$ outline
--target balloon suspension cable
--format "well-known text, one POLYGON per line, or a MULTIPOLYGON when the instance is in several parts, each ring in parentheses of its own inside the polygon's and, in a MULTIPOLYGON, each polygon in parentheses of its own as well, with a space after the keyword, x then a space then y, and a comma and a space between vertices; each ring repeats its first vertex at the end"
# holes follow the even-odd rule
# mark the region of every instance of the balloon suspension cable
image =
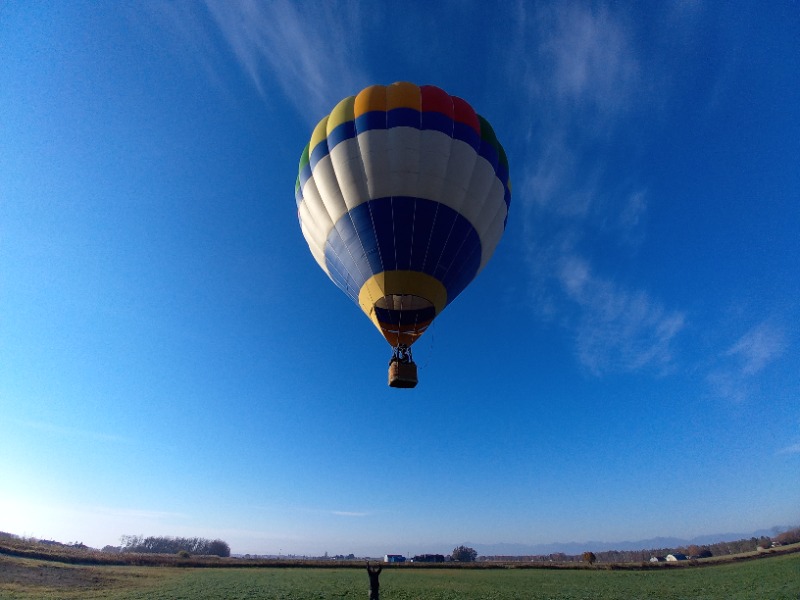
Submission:
POLYGON ((400 344, 397 346, 393 347, 393 354, 390 360, 390 364, 393 362, 399 362, 405 364, 413 364, 413 359, 411 349, 408 345, 400 344))

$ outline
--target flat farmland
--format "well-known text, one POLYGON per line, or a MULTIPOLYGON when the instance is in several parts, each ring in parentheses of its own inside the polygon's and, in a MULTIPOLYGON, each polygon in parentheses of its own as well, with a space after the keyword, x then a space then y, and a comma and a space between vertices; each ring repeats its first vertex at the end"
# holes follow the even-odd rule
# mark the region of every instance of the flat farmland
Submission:
MULTIPOLYGON (((507 569, 385 568, 381 576, 381 600, 515 600, 708 599, 745 600, 767 598, 774 600, 797 600, 800 596, 800 552, 759 559, 701 567, 663 568, 641 570, 589 569, 555 569, 511 568, 507 569)), ((252 599, 257 600, 318 600, 368 598, 368 580, 363 568, 287 568, 265 567, 239 568, 149 567, 63 564, 50 561, 0 555, 0 599, 8 600, 101 598, 115 600, 153 599, 188 600, 252 599)))

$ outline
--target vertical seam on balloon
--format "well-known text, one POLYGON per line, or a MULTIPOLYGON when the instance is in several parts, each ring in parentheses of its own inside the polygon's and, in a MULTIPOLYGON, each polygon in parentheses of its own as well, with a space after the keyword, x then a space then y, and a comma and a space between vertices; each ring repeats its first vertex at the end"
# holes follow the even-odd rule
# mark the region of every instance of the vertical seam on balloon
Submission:
MULTIPOLYGON (((368 271, 366 275, 355 257, 349 246, 346 246, 352 260, 353 264, 355 264, 363 281, 359 289, 355 291, 355 300, 358 304, 358 297, 361 289, 364 285, 374 274, 369 264, 368 253, 363 240, 353 217, 354 211, 359 209, 362 204, 366 203, 370 200, 368 198, 351 209, 348 209, 346 214, 350 220, 359 245, 367 263, 368 271)), ((346 208, 347 202, 339 180, 339 173, 333 160, 331 152, 329 148, 329 154, 331 157, 331 166, 346 208)), ((363 171, 363 161, 359 151, 359 164, 363 171)), ((366 173, 364 173, 364 179, 366 182, 366 173)), ((370 298, 374 304, 371 293, 370 298)), ((354 136, 357 144, 357 136, 354 136)), ((326 143, 328 143, 328 139, 326 136, 326 143)), ((355 130, 355 124, 353 120, 355 130)), ((376 240, 377 243, 377 235, 376 240)))
MULTIPOLYGON (((378 256, 381 266, 381 272, 385 271, 377 232, 372 211, 372 204, 371 200, 367 200, 366 202, 374 237, 378 256)), ((375 298, 372 293, 372 288, 368 286, 367 291, 370 302, 374 311, 374 306, 379 298, 375 298)), ((376 275, 374 272, 370 279, 376 275)))
MULTIPOLYGON (((392 222, 393 242, 392 246, 394 251, 394 270, 398 270, 397 247, 396 224, 394 210, 394 202, 395 196, 390 196, 390 203, 392 215, 392 222)), ((402 323, 402 294, 400 297, 400 309, 398 317, 396 340, 395 346, 399 345, 400 339, 400 326, 402 323)))
MULTIPOLYGON (((477 248, 464 255, 461 256, 460 267, 453 271, 455 275, 466 272, 466 268, 469 263, 469 258, 476 252, 482 252, 482 245, 479 235, 478 237, 479 244, 477 248)), ((449 266, 448 266, 442 279, 445 280, 449 274, 454 264, 457 264, 456 258, 460 255, 465 244, 469 237, 469 233, 467 233, 452 260, 449 266)), ((453 297, 448 297, 448 304, 465 289, 461 286, 456 286, 453 297)), ((481 256, 479 256, 479 261, 478 268, 473 275, 473 279, 479 270, 480 266, 480 260, 481 256)), ((455 281, 459 281, 457 277, 455 281)))
MULTIPOLYGON (((372 209, 372 201, 376 198, 372 198, 369 189, 369 180, 364 162, 364 155, 361 151, 362 147, 360 133, 356 125, 357 117, 354 111, 354 120, 353 118, 355 136, 359 149, 359 154, 361 165, 365 175, 365 181, 367 181, 367 192, 370 196, 367 201, 370 218, 375 238, 377 251, 383 273, 386 271, 386 263, 385 263, 377 229, 372 209)), ((371 287, 367 290, 373 310, 376 303, 380 298, 373 297, 371 287)), ((385 121, 387 119, 387 109, 383 111, 385 121)), ((386 88, 384 88, 382 93, 386 94, 386 88)), ((389 125, 386 121, 383 126, 389 125)), ((368 128, 365 132, 369 131, 368 128)))
MULTIPOLYGON (((485 196, 482 201, 481 210, 477 213, 479 218, 487 208, 491 209, 496 203, 495 211, 491 213, 491 219, 478 219, 478 224, 485 222, 486 226, 482 228, 475 226, 475 228, 482 246, 486 240, 483 237, 490 233, 492 223, 494 222, 494 217, 502 210, 506 208, 505 193, 502 198, 498 198, 492 195, 492 189, 496 181, 500 183, 501 187, 505 190, 501 180, 497 176, 495 171, 494 179, 490 184, 485 196)), ((480 159, 487 160, 480 156, 479 156, 480 159)))
POLYGON ((498 206, 496 211, 492 218, 489 230, 490 234, 492 230, 491 224, 493 224, 503 212, 503 209, 506 208, 502 226, 500 230, 500 234, 496 239, 491 237, 488 240, 487 255, 484 260, 483 252, 481 256, 481 263, 479 266, 478 273, 482 270, 488 262, 491 256, 499 243, 505 229, 505 224, 509 213, 504 201, 503 205, 498 206))
MULTIPOLYGON (((416 198, 414 198, 414 206, 412 220, 412 228, 410 240, 409 258, 409 262, 408 269, 411 270, 411 266, 413 261, 413 247, 414 235, 416 223, 416 214, 417 204, 419 200, 416 198)), ((416 330, 417 321, 416 314, 415 316, 413 326, 414 330, 416 330)), ((417 191, 419 191, 419 187, 418 185, 417 191)))
MULTIPOLYGON (((443 243, 442 250, 433 271, 435 273, 441 264, 442 258, 445 254, 446 247, 449 245, 453 230, 454 230, 457 219, 457 217, 453 221, 444 244, 443 243)), ((460 213, 456 213, 457 215, 460 213)), ((443 280, 444 278, 440 279, 443 280)))
MULTIPOLYGON (((369 190, 369 185, 363 155, 361 151, 361 146, 355 121, 355 113, 353 113, 352 128, 355 146, 358 148, 357 157, 357 162, 359 173, 362 178, 365 190, 364 189, 365 196, 360 199, 359 207, 363 204, 368 205, 362 210, 366 209, 369 216, 374 240, 377 248, 378 240, 377 231, 375 226, 370 203, 371 197, 369 190)), ((375 274, 369 261, 368 254, 360 235, 358 236, 361 243, 371 272, 371 276, 375 274)), ((381 263, 381 268, 383 268, 383 263, 378 250, 379 259, 381 263)))
POLYGON ((373 204, 372 199, 367 201, 367 208, 370 216, 370 220, 375 238, 376 242, 376 246, 377 252, 381 267, 381 272, 386 270, 383 260, 380 244, 378 241, 378 235, 377 228, 375 224, 375 220, 373 212, 373 204))
MULTIPOLYGON (((369 197, 361 204, 366 204, 366 209, 369 215, 371 225, 379 259, 383 267, 380 255, 380 251, 377 232, 375 226, 371 208, 371 199, 369 197)), ((375 299, 372 294, 372 288, 366 284, 374 277, 375 273, 371 273, 362 285, 362 289, 366 286, 366 290, 371 305, 374 310, 375 299)), ((367 185, 367 178, 359 141, 357 131, 355 131, 355 137, 356 143, 359 147, 358 157, 360 166, 364 176, 365 185, 367 185)), ((359 235, 359 241, 366 255, 366 250, 359 235)), ((366 256, 368 265, 370 259, 366 256)), ((355 118, 353 124, 355 130, 355 118)))
MULTIPOLYGON (((456 215, 466 219, 470 224, 474 226, 465 216, 461 211, 470 203, 471 199, 469 193, 470 187, 470 183, 472 176, 475 171, 475 167, 479 154, 471 144, 468 144, 475 156, 475 160, 471 164, 471 169, 469 173, 470 181, 467 182, 467 187, 459 203, 453 203, 453 206, 446 205, 457 214, 456 215)), ((440 266, 442 257, 449 242, 455 223, 454 219, 449 232, 435 266, 434 266, 432 273, 440 266)), ((452 140, 465 141, 460 138, 456 138, 456 130, 454 124, 454 131, 452 140)), ((450 164, 449 160, 447 169, 449 172, 450 164)), ((448 298, 448 303, 453 299, 448 298)), ((474 131, 470 126, 469 130, 474 131)), ((451 140, 451 148, 453 143, 451 140)))
POLYGON ((345 269, 344 273, 339 267, 340 265, 344 268, 344 263, 341 258, 341 257, 329 240, 331 233, 334 232, 342 239, 334 224, 325 241, 325 244, 323 249, 324 255, 326 254, 325 250, 330 248, 330 252, 337 258, 336 263, 330 264, 326 256, 326 264, 328 267, 329 272, 334 271, 343 283, 345 287, 342 287, 342 284, 336 282, 335 278, 331 277, 339 288, 349 297, 356 300, 347 288, 347 273, 345 269))
MULTIPOLYGON (((433 239, 437 221, 439 217, 440 202, 436 201, 434 215, 432 221, 422 265, 422 271, 426 273, 426 268, 432 239, 433 239)), ((452 117, 451 118, 453 125, 449 136, 448 158, 447 163, 445 166, 445 175, 447 172, 450 160, 452 156, 452 147, 455 134, 455 108, 453 104, 453 98, 449 93, 447 95, 453 109, 452 117)), ((429 271, 433 277, 435 272, 435 271, 435 267, 429 271)))
MULTIPOLYGON (((352 216, 352 210, 347 209, 347 205, 333 160, 330 152, 331 148, 328 145, 329 139, 326 134, 324 141, 328 150, 328 155, 334 177, 333 178, 341 196, 346 209, 345 215, 339 219, 339 223, 344 217, 348 218, 361 248, 363 250, 364 246, 352 216)), ((342 238, 343 245, 350 257, 352 263, 356 268, 361 279, 365 282, 369 279, 365 274, 355 257, 349 245, 346 244, 342 238)), ((354 289, 352 294, 347 294, 358 303, 358 294, 363 284, 358 289, 354 289)), ((341 263, 341 258, 339 254, 334 252, 341 263)), ((334 222, 334 229, 335 229, 338 222, 334 222)))
MULTIPOLYGON (((437 202, 435 204, 434 218, 433 216, 431 227, 431 232, 428 237, 428 242, 426 246, 425 256, 424 256, 421 270, 424 272, 429 272, 426 271, 427 263, 431 242, 433 237, 441 203, 437 202)), ((431 269, 431 275, 433 272, 431 269)))
MULTIPOLYGON (((391 135, 389 128, 389 111, 390 109, 388 93, 389 95, 388 86, 382 89, 385 97, 385 109, 383 117, 385 121, 384 125, 387 132, 387 145, 390 141, 391 135)), ((394 196, 389 196, 392 219, 392 234, 393 238, 392 243, 392 248, 394 252, 394 269, 397 269, 396 237, 395 232, 394 207, 394 196)), ((387 146, 387 159, 389 167, 389 173, 390 181, 392 176, 391 161, 391 157, 387 146)))
MULTIPOLYGON (((344 243, 344 239, 342 238, 343 245, 348 254, 349 254, 352 261, 358 271, 359 274, 365 282, 368 278, 364 277, 364 274, 360 266, 353 255, 349 247, 344 243)), ((356 234, 359 239, 359 243, 361 243, 360 237, 358 236, 358 232, 352 219, 350 210, 347 210, 344 216, 339 219, 339 221, 335 222, 329 212, 329 217, 331 217, 331 221, 333 224, 333 229, 335 230, 338 223, 341 219, 346 218, 350 219, 350 221, 356 234)), ((333 173, 334 177, 333 178, 341 196, 344 203, 344 196, 342 193, 341 186, 338 179, 335 168, 331 159, 331 169, 333 173)), ((357 302, 358 292, 360 290, 354 290, 354 295, 348 292, 345 288, 345 293, 352 298, 357 302)), ((332 250, 341 264, 343 264, 343 262, 340 255, 331 247, 332 250)), ((324 140, 327 147, 328 140, 327 135, 324 140)), ((327 212, 328 208, 323 201, 323 206, 327 212)), ((345 277, 345 285, 348 285, 345 277)), ((328 156, 330 156, 330 150, 329 148, 328 156)), ((346 201, 345 203, 345 209, 346 207, 346 201)), ((317 164, 319 164, 320 160, 317 164)), ((338 235, 338 229, 337 232, 338 235)), ((326 242, 327 245, 327 239, 326 242)), ((363 243, 362 246, 363 249, 363 243)))
MULTIPOLYGON (((304 221, 300 215, 300 209, 298 209, 298 220, 300 221, 301 229, 304 227, 308 228, 307 221, 304 221)), ((312 238, 313 242, 306 239, 306 243, 311 247, 312 242, 319 251, 319 244, 316 239, 312 238)), ((313 217, 310 213, 306 207, 306 212, 308 213, 309 217, 308 221, 312 222, 318 230, 319 228, 313 217)), ((323 257, 324 259, 324 248, 322 248, 323 257)), ((313 250, 312 253, 313 256, 313 250)))
MULTIPOLYGON (((479 199, 473 194, 465 194, 462 204, 456 212, 467 221, 476 232, 480 241, 482 241, 478 223, 473 221, 465 215, 470 213, 466 210, 468 206, 477 206, 478 210, 473 217, 477 221, 485 204, 488 194, 479 199)), ((469 174, 469 180, 467 184, 467 190, 470 191, 473 187, 473 179, 478 169, 479 161, 489 162, 480 154, 480 144, 482 144, 482 140, 479 135, 479 147, 476 151, 473 147, 475 154, 475 159, 472 164, 472 168, 469 174)), ((445 245, 449 243, 452 227, 445 245)), ((441 255, 444 256, 444 249, 441 255)))
MULTIPOLYGON (((382 252, 373 212, 373 202, 374 198, 369 197, 366 202, 374 237, 378 256, 381 267, 381 272, 386 270, 385 264, 383 259, 382 252)), ((364 163, 364 156, 361 150, 361 141, 358 130, 355 127, 355 117, 354 119, 354 125, 356 142, 359 148, 359 162, 364 173, 365 182, 369 181, 366 173, 366 166, 364 163)), ((380 298, 374 298, 371 287, 367 291, 373 310, 376 302, 380 298)), ((369 185, 367 184, 367 193, 369 196, 369 185)))
MULTIPOLYGON (((324 260, 325 256, 325 248, 327 244, 327 236, 331 233, 328 231, 324 239, 322 239, 320 245, 320 240, 314 239, 315 244, 316 244, 321 252, 324 260)), ((311 221, 317 225, 317 221, 314 218, 313 213, 309 207, 311 204, 307 198, 304 198, 303 202, 307 207, 307 211, 311 221)), ((304 188, 312 184, 316 190, 316 181, 312 174, 306 181, 304 188)), ((329 277, 331 276, 330 269, 325 259, 325 266, 324 270, 329 277)), ((333 224, 329 214, 323 202, 322 204, 322 209, 328 216, 328 220, 333 224)), ((321 226, 317 228, 321 231, 324 229, 321 226)), ((319 192, 317 188, 316 195, 319 196, 319 192)))
POLYGON ((418 119, 416 129, 416 168, 416 184, 413 191, 414 204, 413 209, 411 235, 409 239, 409 257, 408 268, 410 271, 413 257, 414 226, 415 226, 417 200, 420 191, 421 161, 421 147, 422 140, 421 136, 422 124, 422 92, 419 86, 416 87, 419 103, 419 112, 417 113, 418 119))
MULTIPOLYGON (((353 210, 348 210, 346 214, 350 221, 361 249, 364 250, 364 245, 352 216, 353 210)), ((370 272, 369 276, 365 276, 360 264, 358 263, 349 246, 347 246, 347 250, 350 255, 364 282, 365 283, 372 275, 370 272)), ((366 251, 365 253, 365 259, 366 257, 366 251)), ((358 290, 356 290, 357 295, 358 290)), ((363 286, 362 282, 361 286, 363 286)))

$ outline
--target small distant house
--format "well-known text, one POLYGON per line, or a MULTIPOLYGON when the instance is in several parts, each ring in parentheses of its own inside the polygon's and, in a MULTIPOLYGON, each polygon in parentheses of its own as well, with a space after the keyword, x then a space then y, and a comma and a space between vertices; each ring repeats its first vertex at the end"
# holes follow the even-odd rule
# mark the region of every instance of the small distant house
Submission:
POLYGON ((666 556, 666 561, 667 561, 671 562, 689 560, 685 554, 681 553, 674 553, 666 556))
POLYGON ((406 559, 403 555, 389 554, 384 556, 384 563, 404 563, 406 559))

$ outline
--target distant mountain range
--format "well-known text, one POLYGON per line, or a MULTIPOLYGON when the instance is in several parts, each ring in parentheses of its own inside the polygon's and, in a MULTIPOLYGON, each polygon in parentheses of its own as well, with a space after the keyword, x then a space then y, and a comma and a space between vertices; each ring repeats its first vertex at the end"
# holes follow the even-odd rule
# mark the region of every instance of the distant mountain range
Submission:
POLYGON ((785 531, 792 527, 778 527, 770 529, 764 529, 748 533, 730 533, 703 535, 688 539, 673 537, 659 537, 634 541, 607 542, 597 541, 575 542, 559 542, 540 544, 501 543, 493 544, 467 543, 463 545, 474 548, 480 556, 518 556, 547 555, 555 553, 563 553, 569 555, 576 555, 588 551, 594 552, 613 551, 628 551, 685 547, 694 544, 699 546, 764 536, 773 537, 776 530, 785 531))

